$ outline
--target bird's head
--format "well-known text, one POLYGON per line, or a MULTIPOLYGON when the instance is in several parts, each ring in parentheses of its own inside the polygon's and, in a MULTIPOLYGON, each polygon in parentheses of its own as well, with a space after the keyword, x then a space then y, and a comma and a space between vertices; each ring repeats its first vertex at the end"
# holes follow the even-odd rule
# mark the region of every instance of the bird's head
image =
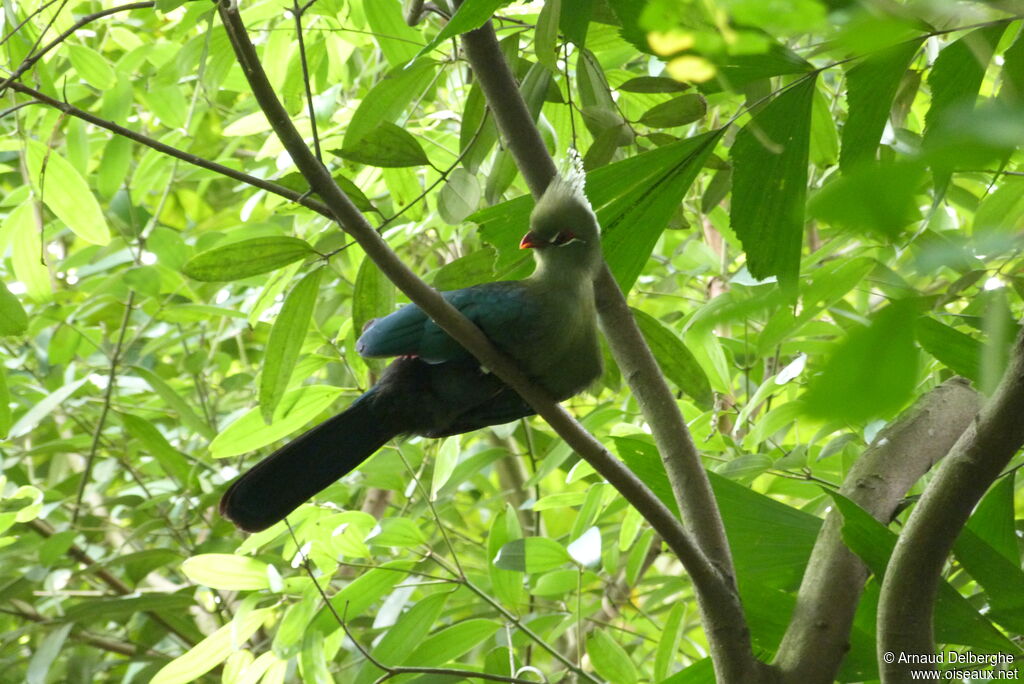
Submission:
POLYGON ((600 235, 597 219, 583 191, 581 182, 556 176, 536 204, 530 216, 530 231, 521 239, 520 248, 534 249, 536 258, 540 266, 546 269, 557 268, 595 270, 600 260, 600 235))

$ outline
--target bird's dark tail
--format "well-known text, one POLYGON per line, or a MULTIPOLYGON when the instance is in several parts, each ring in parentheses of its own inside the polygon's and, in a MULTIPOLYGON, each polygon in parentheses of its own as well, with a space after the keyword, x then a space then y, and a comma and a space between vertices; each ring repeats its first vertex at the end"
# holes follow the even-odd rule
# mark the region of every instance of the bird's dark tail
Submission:
POLYGON ((261 531, 281 520, 301 504, 355 468, 398 433, 374 406, 372 390, 355 401, 346 411, 320 424, 282 447, 235 480, 220 500, 220 513, 247 532, 261 531))

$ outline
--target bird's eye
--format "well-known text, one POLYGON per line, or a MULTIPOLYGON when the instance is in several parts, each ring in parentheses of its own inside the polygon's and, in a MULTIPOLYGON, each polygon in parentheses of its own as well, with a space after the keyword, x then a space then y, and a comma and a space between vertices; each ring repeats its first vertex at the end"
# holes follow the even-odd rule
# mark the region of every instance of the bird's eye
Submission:
POLYGON ((558 233, 552 241, 552 244, 557 245, 563 245, 568 243, 576 239, 576 236, 570 231, 563 231, 558 233))

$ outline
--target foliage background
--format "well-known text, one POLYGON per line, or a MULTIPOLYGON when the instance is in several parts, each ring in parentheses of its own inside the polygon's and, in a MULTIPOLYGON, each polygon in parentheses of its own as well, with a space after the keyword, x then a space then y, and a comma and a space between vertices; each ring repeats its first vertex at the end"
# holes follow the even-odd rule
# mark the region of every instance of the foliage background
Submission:
MULTIPOLYGON (((10 681, 149 681, 162 667, 161 680, 372 682, 381 674, 341 629, 387 666, 455 667, 557 682, 568 667, 606 681, 709 681, 710 666, 688 579, 637 514, 537 419, 439 441, 410 440, 392 445, 273 529, 244 538, 215 513, 222 485, 285 436, 346 406, 381 368, 353 352, 355 332, 400 300, 390 282, 326 219, 275 194, 132 142, 10 88, 0 118, 0 278, 0 437, 4 483, 0 559, 0 654, 10 681), (229 245, 251 264, 256 238, 266 239, 269 270, 237 269, 229 245), (195 255, 221 248, 203 281, 195 255)), ((1024 307, 1020 252, 1024 190, 1016 149, 1024 132, 1024 52, 1019 19, 992 3, 663 2, 551 0, 499 9, 498 35, 556 159, 574 145, 584 153, 607 256, 713 473, 756 646, 767 658, 777 647, 822 514, 852 463, 888 420, 955 372, 988 394, 1001 376, 1024 307)), ((529 210, 525 187, 484 112, 483 100, 437 15, 409 28, 397 2, 323 0, 302 8, 300 29, 286 2, 254 2, 242 11, 277 93, 311 140, 307 85, 323 160, 403 259, 441 290, 525 275, 529 267, 515 248, 529 210)), ((21 83, 154 140, 300 193, 307 189, 256 107, 210 4, 162 2, 95 18, 37 58, 36 52, 101 4, 88 2, 28 6, 7 2, 3 25, 6 77, 31 59, 21 83)), ((946 575, 954 590, 936 617, 939 641, 976 652, 1019 653, 1021 592, 1019 458, 978 509, 946 575)), ((671 501, 643 420, 610 359, 601 385, 567 403, 587 428, 671 501)), ((871 579, 840 680, 877 680, 873 640, 877 583, 871 579)), ((887 531, 863 525, 862 552, 891 546, 887 531)))

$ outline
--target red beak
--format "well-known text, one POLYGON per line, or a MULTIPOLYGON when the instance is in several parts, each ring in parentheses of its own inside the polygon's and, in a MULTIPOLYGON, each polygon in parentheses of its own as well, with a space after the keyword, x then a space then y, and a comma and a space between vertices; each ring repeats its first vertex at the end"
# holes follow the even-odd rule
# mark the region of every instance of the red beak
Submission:
POLYGON ((519 245, 519 249, 536 248, 547 247, 550 243, 539 238, 536 234, 531 231, 524 235, 519 245))

